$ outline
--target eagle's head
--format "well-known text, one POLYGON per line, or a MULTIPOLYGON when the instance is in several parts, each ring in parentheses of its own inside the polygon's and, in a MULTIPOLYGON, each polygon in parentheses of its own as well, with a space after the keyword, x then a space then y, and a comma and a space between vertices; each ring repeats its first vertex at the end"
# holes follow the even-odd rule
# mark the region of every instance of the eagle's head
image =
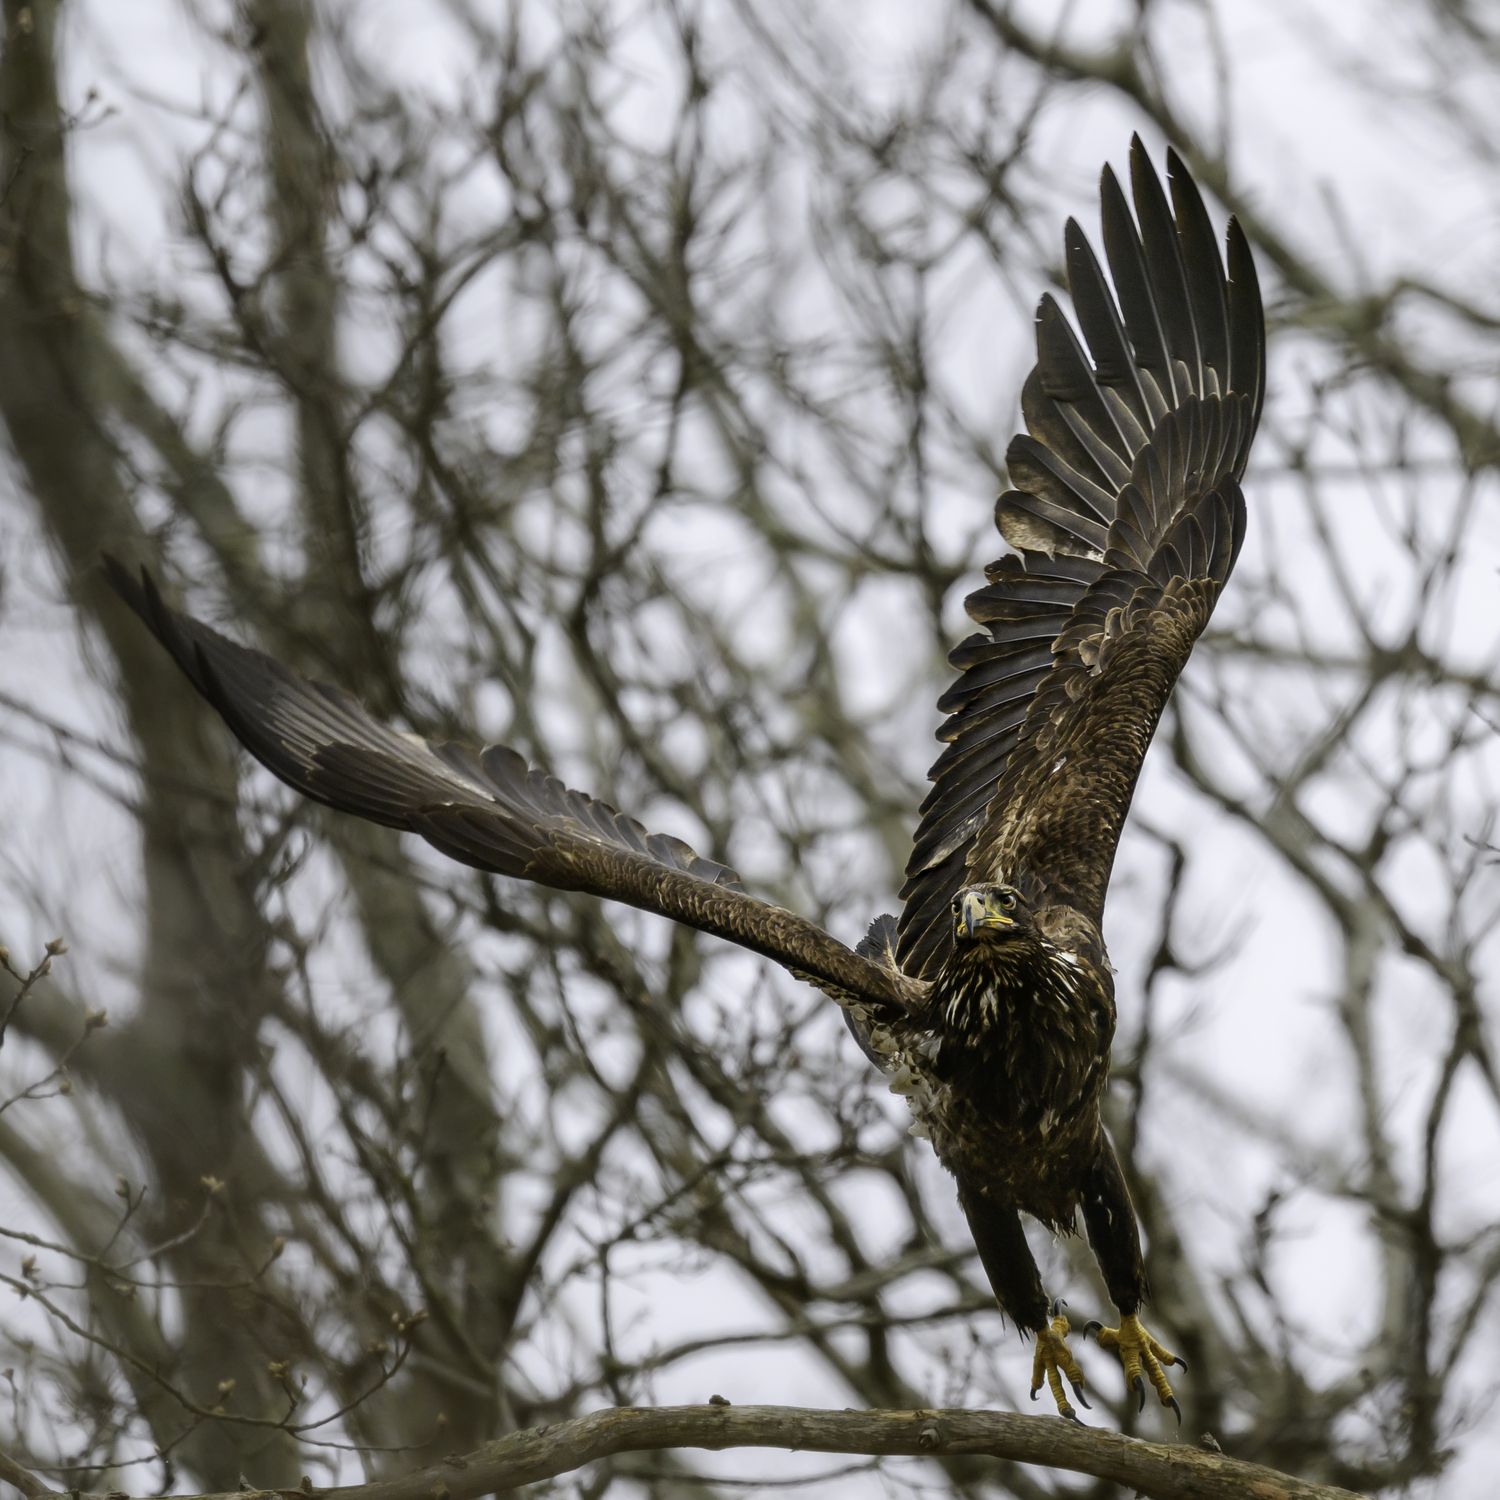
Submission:
POLYGON ((991 947, 1029 939, 1034 931, 1031 910, 1019 891, 1009 885, 989 883, 968 886, 956 893, 951 906, 954 923, 954 938, 957 945, 973 944, 991 947))
POLYGON ((980 883, 960 889, 951 902, 954 946, 935 984, 933 997, 947 1034, 977 1042, 986 1036, 999 1018, 1001 1006, 1031 999, 1045 984, 1045 944, 1036 929, 1031 908, 1017 888, 1001 883, 980 883))

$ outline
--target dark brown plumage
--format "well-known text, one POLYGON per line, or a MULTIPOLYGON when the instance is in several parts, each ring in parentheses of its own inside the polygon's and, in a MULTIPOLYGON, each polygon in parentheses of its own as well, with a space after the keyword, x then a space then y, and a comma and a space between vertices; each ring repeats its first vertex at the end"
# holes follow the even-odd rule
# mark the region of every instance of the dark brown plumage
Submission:
POLYGON ((1099 1112, 1115 1019, 1110 976, 1098 946, 1057 940, 1052 912, 1033 913, 1019 892, 1002 884, 969 887, 954 900, 955 944, 930 996, 928 1026, 916 1033, 898 1020, 884 1029, 902 1053, 915 1053, 908 1090, 920 1133, 928 1136, 946 1167, 995 1202, 1021 1207, 1054 1229, 1071 1229, 1081 1179, 1100 1152, 1099 1112))
POLYGON ((861 1046, 909 1099, 915 1124, 952 1173, 1000 1307, 1038 1341, 1033 1396, 1044 1378, 1068 1416, 1059 1371, 1082 1388, 1058 1308, 1049 1303, 1021 1229, 1020 1211, 1067 1231, 1079 1209, 1122 1323, 1099 1338, 1118 1352, 1138 1389, 1142 1371, 1175 1408, 1161 1365, 1173 1362, 1135 1317, 1147 1290, 1133 1209, 1099 1114, 1115 1021, 1111 972, 1099 929, 1111 865, 1143 758, 1171 689, 1231 570, 1245 531, 1241 477, 1264 397, 1264 342, 1259 292, 1246 240, 1230 222, 1227 282, 1203 202, 1175 155, 1168 153, 1172 209, 1138 139, 1130 159, 1138 230, 1112 172, 1102 177, 1104 239, 1115 295, 1076 222, 1066 230, 1068 280, 1087 353, 1049 295, 1037 315, 1038 362, 1022 391, 1026 428, 1006 454, 1014 486, 996 502, 997 527, 1015 551, 990 567, 966 608, 984 628, 951 654, 961 677, 938 705, 949 714, 908 870, 900 919, 881 918, 855 951, 793 913, 748 895, 731 870, 528 767, 514 751, 425 741, 381 726, 343 690, 312 683, 165 605, 152 582, 106 559, 111 579, 245 746, 278 777, 317 802, 416 834, 466 865, 654 910, 773 959, 839 1001, 861 1046))
MULTIPOLYGON (((1173 214, 1139 138, 1130 163, 1139 233, 1112 172, 1102 175, 1103 233, 1118 305, 1082 232, 1070 221, 1065 237, 1070 288, 1092 364, 1050 296, 1038 311, 1038 361, 1022 392, 1027 428, 1006 454, 1014 489, 997 500, 996 524, 1015 552, 986 569, 988 584, 965 601, 971 617, 986 627, 951 655, 962 676, 939 705, 950 712, 909 867, 900 922, 871 938, 905 974, 933 979, 939 1050, 927 1067, 937 1120, 928 1129, 953 1174, 1000 1306, 1039 1340, 1034 1385, 1048 1374, 1060 1408, 1071 1415, 1055 1373, 1071 1363, 1017 1220, 1018 1209, 1067 1229, 1079 1207, 1122 1325, 1100 1333, 1138 1387, 1144 1370, 1165 1402, 1177 1406, 1159 1365, 1172 1362, 1135 1319, 1147 1291, 1133 1208, 1098 1113, 1114 1026, 1113 987, 1099 926, 1114 852, 1144 756, 1172 688, 1231 571, 1245 532, 1245 506, 1239 487, 1264 397, 1264 328, 1253 262, 1239 226, 1230 221, 1227 282, 1202 199, 1174 153, 1168 155, 1173 214), (954 914, 955 888, 986 891, 1012 889, 1035 939, 966 933, 954 914), (942 1001, 955 986, 1005 995, 986 1016, 968 1001, 955 1012, 942 1001), (1077 975, 1077 995, 1060 997, 1058 967, 1077 975)), ((922 1040, 856 1012, 899 1056, 921 1073, 922 1040)))

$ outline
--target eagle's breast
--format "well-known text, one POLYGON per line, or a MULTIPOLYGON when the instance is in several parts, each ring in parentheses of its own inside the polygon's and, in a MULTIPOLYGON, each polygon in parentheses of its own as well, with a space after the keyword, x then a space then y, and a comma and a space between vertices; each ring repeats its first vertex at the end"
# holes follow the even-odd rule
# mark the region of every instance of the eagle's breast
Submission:
POLYGON ((905 1096, 913 1116, 912 1133, 930 1139, 944 1165, 967 1180, 985 1183, 992 1194, 1055 1224, 1071 1219, 1073 1184, 1098 1151, 1100 1099, 1106 1082, 1114 1012, 1105 981, 1091 962, 1034 934, 1025 942, 974 946, 950 964, 935 984, 932 1031, 891 1041, 891 1090, 905 1096))

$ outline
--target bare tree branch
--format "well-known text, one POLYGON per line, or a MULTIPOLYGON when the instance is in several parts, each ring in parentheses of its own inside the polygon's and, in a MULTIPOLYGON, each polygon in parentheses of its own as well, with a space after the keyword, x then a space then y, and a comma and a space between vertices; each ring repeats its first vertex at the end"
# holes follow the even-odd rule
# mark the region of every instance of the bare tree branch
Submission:
POLYGON ((5 1454, 0 1451, 0 1480, 11 1485, 29 1500, 35 1500, 54 1493, 48 1486, 5 1454))
MULTIPOLYGON (((988 1457, 1070 1471, 1121 1484, 1149 1500, 1363 1500, 1353 1492, 1292 1478, 1260 1465, 1227 1457, 1210 1447, 1152 1443, 1054 1418, 958 1410, 900 1411, 834 1411, 787 1407, 710 1405, 700 1406, 608 1409, 554 1425, 517 1431, 467 1456, 454 1455, 405 1477, 331 1489, 262 1491, 252 1493, 298 1500, 310 1493, 320 1500, 468 1500, 546 1480, 616 1454, 684 1448, 713 1450, 750 1447, 886 1457, 988 1457)), ((244 1491, 185 1498, 189 1500, 246 1500, 244 1491)), ((30 1500, 49 1492, 40 1487, 25 1491, 30 1500)))

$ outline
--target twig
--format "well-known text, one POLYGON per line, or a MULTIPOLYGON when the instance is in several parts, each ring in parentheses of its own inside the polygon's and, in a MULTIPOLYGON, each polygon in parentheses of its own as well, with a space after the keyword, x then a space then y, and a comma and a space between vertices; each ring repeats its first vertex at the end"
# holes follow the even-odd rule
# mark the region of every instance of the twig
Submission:
POLYGON ((3 1045, 5 1035, 11 1021, 22 1004, 31 994, 37 982, 50 972, 52 958, 68 951, 62 938, 50 940, 46 945, 46 956, 29 974, 23 975, 12 966, 7 948, 0 946, 0 969, 19 982, 20 987, 0 1018, 0 1045, 3 1045))

